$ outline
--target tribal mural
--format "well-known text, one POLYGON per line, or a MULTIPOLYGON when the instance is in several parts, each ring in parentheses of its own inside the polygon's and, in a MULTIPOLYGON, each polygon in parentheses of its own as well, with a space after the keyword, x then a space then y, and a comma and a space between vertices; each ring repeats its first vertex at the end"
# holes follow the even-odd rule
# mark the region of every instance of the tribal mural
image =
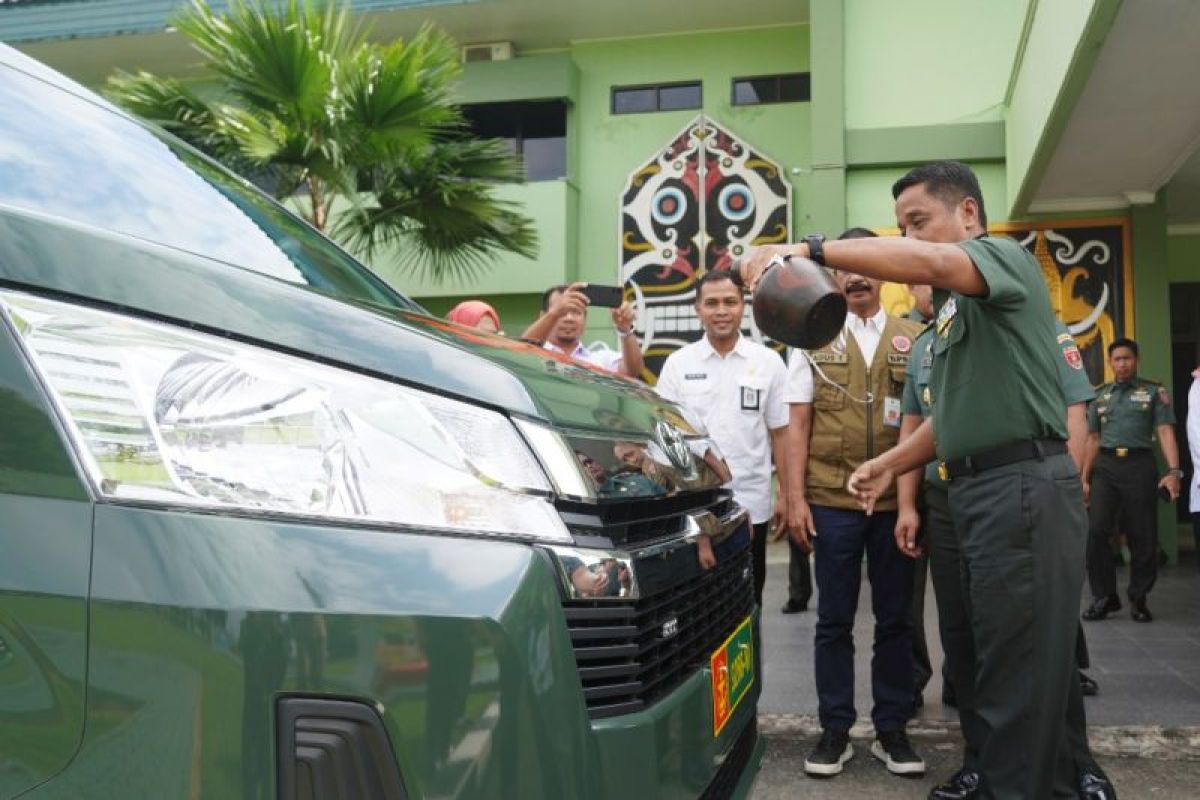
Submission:
POLYGON ((1038 261, 1050 292, 1052 307, 1074 336, 1093 386, 1112 380, 1111 368, 1107 365, 1106 348, 1114 339, 1124 336, 1132 337, 1132 306, 1127 228, 1123 220, 1107 224, 1089 223, 1053 223, 1053 227, 1023 226, 1019 223, 999 227, 998 231, 1014 238, 1030 250, 1038 261))
MULTIPOLYGON (((619 281, 630 288, 638 308, 638 326, 649 372, 657 374, 666 356, 683 345, 699 339, 701 330, 693 308, 694 282, 708 270, 725 269, 753 245, 788 241, 791 215, 791 188, 779 165, 706 116, 700 115, 630 176, 621 197, 619 281)), ((748 309, 743 332, 761 340, 748 309)))

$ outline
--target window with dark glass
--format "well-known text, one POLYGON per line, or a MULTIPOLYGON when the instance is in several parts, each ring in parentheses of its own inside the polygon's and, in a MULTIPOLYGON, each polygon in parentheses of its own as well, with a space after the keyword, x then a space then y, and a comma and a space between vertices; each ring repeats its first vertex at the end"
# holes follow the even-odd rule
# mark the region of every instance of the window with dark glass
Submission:
POLYGON ((753 105, 788 102, 808 102, 811 96, 811 77, 809 73, 789 73, 783 74, 734 78, 732 82, 732 105, 753 105))
POLYGON ((699 81, 639 86, 612 87, 611 110, 613 114, 643 113, 647 112, 698 109, 702 104, 702 87, 699 81))
POLYGON ((514 153, 524 164, 527 181, 542 181, 565 177, 567 172, 566 135, 566 102, 559 100, 545 101, 525 101, 464 105, 463 112, 473 133, 478 137, 500 139, 506 142, 514 153))

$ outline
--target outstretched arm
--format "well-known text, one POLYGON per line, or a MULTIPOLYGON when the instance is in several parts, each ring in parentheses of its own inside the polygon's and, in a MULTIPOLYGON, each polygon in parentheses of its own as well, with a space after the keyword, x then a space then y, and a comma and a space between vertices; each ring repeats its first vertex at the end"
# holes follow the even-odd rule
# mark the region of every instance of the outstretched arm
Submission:
MULTIPOLYGON (((897 237, 877 237, 824 242, 825 263, 831 268, 898 283, 925 284, 971 296, 987 296, 988 284, 965 250, 955 244, 932 243, 897 237)), ((808 247, 803 243, 755 247, 742 263, 740 270, 742 282, 752 290, 774 257, 786 255, 808 257, 808 247)))

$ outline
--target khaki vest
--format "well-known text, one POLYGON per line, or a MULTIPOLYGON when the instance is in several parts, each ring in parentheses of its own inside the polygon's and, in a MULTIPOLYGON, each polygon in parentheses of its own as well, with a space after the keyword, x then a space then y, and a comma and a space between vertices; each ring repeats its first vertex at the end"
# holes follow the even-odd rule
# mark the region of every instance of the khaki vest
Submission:
MULTIPOLYGON (((861 463, 895 446, 898 440, 899 402, 903 394, 905 372, 915 339, 924 326, 914 321, 888 317, 869 370, 853 335, 846 331, 825 348, 809 352, 813 360, 825 374, 824 378, 813 369, 814 391, 812 423, 807 471, 807 501, 812 504, 851 509, 860 508, 845 486, 849 476, 861 463), (885 398, 895 398, 896 428, 884 424, 885 398), (873 399, 870 404, 855 401, 866 397, 869 388, 873 399)), ((894 485, 874 506, 879 510, 895 510, 897 505, 894 485)))

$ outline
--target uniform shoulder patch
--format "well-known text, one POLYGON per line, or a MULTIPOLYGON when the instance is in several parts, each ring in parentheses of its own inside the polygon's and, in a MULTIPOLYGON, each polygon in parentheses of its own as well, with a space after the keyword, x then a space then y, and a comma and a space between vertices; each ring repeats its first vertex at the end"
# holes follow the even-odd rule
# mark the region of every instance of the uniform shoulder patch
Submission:
POLYGON ((1070 333, 1062 333, 1057 335, 1057 343, 1063 344, 1069 341, 1072 341, 1072 337, 1070 333))
POLYGON ((1075 370, 1083 370, 1083 365, 1082 358, 1079 350, 1077 346, 1073 344, 1062 349, 1063 356, 1069 366, 1075 370))

